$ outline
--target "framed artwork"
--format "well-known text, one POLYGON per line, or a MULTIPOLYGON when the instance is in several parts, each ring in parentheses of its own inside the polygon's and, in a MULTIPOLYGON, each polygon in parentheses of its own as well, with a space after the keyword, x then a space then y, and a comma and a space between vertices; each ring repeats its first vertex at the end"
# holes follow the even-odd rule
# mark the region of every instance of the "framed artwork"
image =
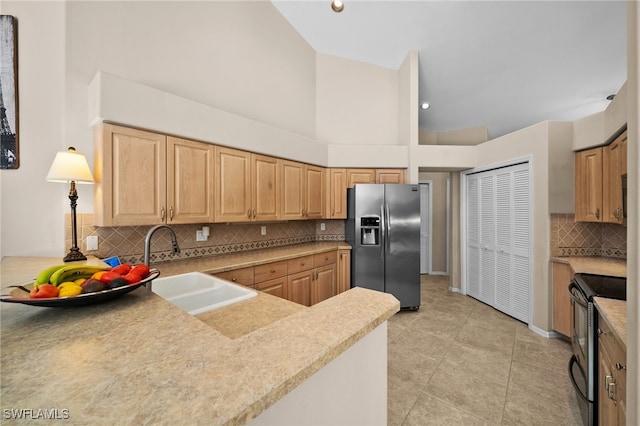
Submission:
POLYGON ((18 99, 17 34, 17 21, 15 17, 8 15, 0 15, 0 169, 17 169, 19 165, 18 99))

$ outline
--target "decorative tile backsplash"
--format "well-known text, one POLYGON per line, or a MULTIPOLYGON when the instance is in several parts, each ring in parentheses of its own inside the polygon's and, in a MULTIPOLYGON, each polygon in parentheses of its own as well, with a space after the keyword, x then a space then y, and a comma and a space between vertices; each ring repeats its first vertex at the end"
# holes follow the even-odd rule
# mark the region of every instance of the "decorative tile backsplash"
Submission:
POLYGON ((606 223, 576 222, 574 214, 551 214, 551 256, 599 256, 621 258, 626 259, 627 251, 627 243, 626 228, 620 225, 606 223))
MULTIPOLYGON (((319 220, 317 221, 296 221, 250 224, 208 224, 186 225, 170 225, 176 234, 181 253, 176 256, 172 254, 170 232, 160 229, 154 233, 151 243, 151 262, 160 262, 175 259, 181 259, 215 255, 315 241, 344 241, 344 220, 319 220), (196 241, 196 231, 202 229, 203 225, 210 226, 210 235, 208 241, 196 241), (266 235, 261 235, 261 226, 266 226, 266 235), (321 223, 325 223, 325 230, 321 231, 321 223)), ((151 226, 109 227, 93 227, 93 214, 77 214, 78 244, 84 254, 103 258, 118 256, 122 262, 139 263, 143 260, 144 250, 144 239, 151 226), (97 251, 86 251, 86 236, 98 235, 99 247, 97 251)), ((71 246, 71 237, 70 214, 66 214, 66 250, 71 246)))

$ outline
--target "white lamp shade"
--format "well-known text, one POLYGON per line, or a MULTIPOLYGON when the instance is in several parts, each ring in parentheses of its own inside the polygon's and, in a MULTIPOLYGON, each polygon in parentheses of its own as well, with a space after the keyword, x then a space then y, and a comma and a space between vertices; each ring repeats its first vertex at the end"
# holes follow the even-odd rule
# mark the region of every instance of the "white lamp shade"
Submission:
POLYGON ((63 182, 65 183, 73 181, 77 183, 93 183, 94 180, 84 154, 71 149, 68 151, 58 152, 48 173, 46 180, 52 182, 63 182))

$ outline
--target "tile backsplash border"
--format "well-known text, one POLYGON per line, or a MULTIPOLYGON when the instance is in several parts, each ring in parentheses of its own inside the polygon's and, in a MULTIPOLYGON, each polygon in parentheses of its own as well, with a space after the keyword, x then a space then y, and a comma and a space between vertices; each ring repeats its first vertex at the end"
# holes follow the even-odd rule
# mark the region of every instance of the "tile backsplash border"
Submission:
MULTIPOLYGON (((318 241, 345 241, 344 220, 314 220, 312 221, 296 221, 265 223, 170 225, 175 232, 181 250, 180 254, 174 256, 171 250, 170 233, 159 229, 153 236, 151 243, 151 263, 161 262, 176 259, 184 259, 218 255, 318 241), (196 241, 196 231, 202 229, 203 225, 210 226, 210 238, 206 241, 196 241), (262 226, 266 226, 267 234, 262 236, 262 226), (321 223, 325 223, 325 230, 321 230, 321 223)), ((78 237, 78 244, 85 255, 93 255, 99 258, 118 256, 123 263, 142 263, 144 252, 144 239, 151 226, 107 227, 97 227, 93 225, 93 213, 81 213, 77 215, 78 237), (98 250, 88 251, 86 247, 87 236, 98 236, 98 250)), ((66 248, 71 247, 71 235, 70 214, 66 214, 65 240, 66 248)))
POLYGON ((599 256, 626 259, 627 255, 627 245, 626 228, 620 225, 606 223, 576 222, 574 214, 564 214, 552 213, 551 218, 551 253, 553 257, 576 256, 599 256))

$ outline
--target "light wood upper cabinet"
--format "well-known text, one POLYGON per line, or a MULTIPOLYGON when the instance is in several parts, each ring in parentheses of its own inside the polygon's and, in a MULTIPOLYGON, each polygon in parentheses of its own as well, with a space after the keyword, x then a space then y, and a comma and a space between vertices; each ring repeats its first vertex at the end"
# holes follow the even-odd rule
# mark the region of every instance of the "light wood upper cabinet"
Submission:
POLYGON ((622 207, 621 152, 622 147, 619 139, 616 140, 603 148, 603 222, 617 223, 621 224, 623 220, 622 207))
POLYGON ((375 182, 383 184, 385 183, 396 184, 405 184, 405 169, 376 169, 376 178, 375 182))
POLYGON ((348 188, 352 188, 355 184, 368 183, 378 183, 382 184, 387 183, 401 184, 405 183, 405 169, 374 169, 356 168, 354 169, 347 169, 347 180, 348 188))
POLYGON ((376 183, 376 169, 370 169, 358 168, 356 169, 347 169, 347 178, 348 188, 353 188, 354 185, 362 183, 367 184, 376 183))
POLYGON ((575 217, 575 221, 601 222, 603 209, 602 204, 602 181, 603 148, 599 147, 593 149, 577 152, 575 156, 575 217))
POLYGON ((285 220, 300 219, 304 218, 305 199, 304 164, 286 160, 281 161, 281 174, 282 178, 281 189, 281 219, 285 220))
POLYGON ((325 169, 322 167, 309 165, 305 165, 305 208, 304 215, 306 219, 317 219, 324 218, 325 212, 325 200, 326 196, 325 191, 325 169))
POLYGON ((215 222, 273 221, 278 219, 279 213, 279 159, 225 147, 215 146, 216 182, 215 222))
POLYGON ((281 212, 280 219, 285 220, 306 219, 323 218, 325 214, 325 172, 324 168, 305 164, 287 160, 282 160, 281 165, 282 187, 281 194, 281 212))
POLYGON ((207 223, 213 221, 213 191, 214 187, 213 164, 214 149, 213 145, 196 142, 172 137, 167 137, 167 201, 168 211, 167 223, 207 223))
POLYGON ((94 221, 97 226, 122 226, 153 225, 165 223, 194 223, 211 222, 213 218, 212 190, 213 186, 213 145, 169 137, 155 133, 108 124, 102 124, 96 128, 95 141, 95 170, 96 180, 94 200, 94 221))
POLYGON ((591 222, 604 222, 623 224, 622 201, 622 189, 621 176, 626 173, 626 164, 627 132, 625 131, 608 145, 587 150, 576 152, 575 157, 575 215, 576 221, 591 222))
POLYGON ((327 171, 327 187, 326 191, 327 197, 327 207, 326 218, 331 219, 346 219, 347 215, 347 176, 346 169, 336 168, 332 168, 327 171))

